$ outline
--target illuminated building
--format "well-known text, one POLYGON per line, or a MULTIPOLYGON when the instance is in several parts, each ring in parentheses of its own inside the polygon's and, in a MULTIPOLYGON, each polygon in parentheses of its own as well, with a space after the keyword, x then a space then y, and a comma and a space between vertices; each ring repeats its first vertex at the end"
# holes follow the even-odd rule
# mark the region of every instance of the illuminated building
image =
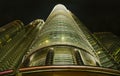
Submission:
MULTIPOLYGON (((20 21, 16 21, 12 23, 8 24, 2 27, 1 28, 7 29, 0 32, 4 34, 2 35, 1 33, 0 63, 0 75, 25 76, 71 76, 75 75, 77 76, 81 75, 86 76, 90 75, 93 76, 105 76, 120 75, 119 68, 120 70, 119 64, 111 55, 107 53, 106 47, 100 42, 99 38, 99 36, 97 40, 97 35, 92 34, 77 18, 77 17, 64 7, 64 5, 59 4, 55 6, 53 10, 50 14, 45 22, 43 20, 39 19, 36 20, 25 26, 22 25, 24 24, 20 21), (5 44, 3 46, 3 40, 5 44), (9 26, 12 28, 7 28, 9 26), (9 30, 9 32, 5 31, 9 30)), ((118 56, 119 54, 120 52, 118 52, 118 56)), ((118 47, 119 49, 119 44, 118 47)))
POLYGON ((97 38, 98 42, 99 40, 105 49, 106 47, 106 51, 119 65, 120 63, 120 41, 119 37, 118 37, 112 33, 110 32, 102 32, 98 33, 94 33, 94 34, 97 38))

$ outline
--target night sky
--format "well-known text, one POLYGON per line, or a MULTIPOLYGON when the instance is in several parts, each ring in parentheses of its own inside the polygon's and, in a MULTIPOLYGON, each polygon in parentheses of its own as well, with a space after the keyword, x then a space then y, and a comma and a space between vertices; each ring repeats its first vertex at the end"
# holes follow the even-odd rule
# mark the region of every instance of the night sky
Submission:
POLYGON ((24 24, 27 24, 33 20, 38 18, 46 20, 46 19, 52 10, 55 5, 58 4, 63 4, 72 12, 86 25, 91 32, 112 32, 117 35, 120 36, 120 0, 0 0, 0 26, 4 25, 14 20, 18 19, 22 21, 23 21, 24 24))

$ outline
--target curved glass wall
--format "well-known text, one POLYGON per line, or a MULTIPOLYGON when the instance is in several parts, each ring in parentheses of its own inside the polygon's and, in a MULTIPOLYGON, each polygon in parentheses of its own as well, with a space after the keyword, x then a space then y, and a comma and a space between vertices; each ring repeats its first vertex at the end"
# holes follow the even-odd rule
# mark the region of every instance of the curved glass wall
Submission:
POLYGON ((44 26, 40 32, 42 33, 39 34, 40 40, 38 42, 40 46, 40 47, 38 48, 52 45, 61 44, 72 45, 77 46, 84 49, 88 51, 92 54, 94 55, 92 52, 92 50, 90 46, 88 44, 85 38, 82 37, 78 31, 79 30, 73 27, 74 26, 76 25, 70 23, 70 21, 66 16, 62 15, 58 15, 58 16, 53 18, 52 21, 49 22, 49 25, 44 25, 44 26), (47 26, 49 27, 46 27, 47 26))
POLYGON ((36 66, 41 65, 45 65, 45 62, 48 51, 48 49, 42 49, 41 51, 37 51, 36 53, 31 56, 29 62, 30 60, 29 65, 30 66, 36 66))
POLYGON ((61 45, 55 45, 53 46, 49 46, 38 50, 29 56, 27 60, 26 60, 27 62, 25 66, 35 66, 50 65, 89 65, 94 66, 99 64, 93 60, 95 60, 93 56, 91 54, 84 50, 73 46, 61 45))
POLYGON ((24 25, 23 24, 20 20, 16 20, 12 22, 5 25, 1 27, 0 28, 0 46, 2 46, 11 41, 14 36, 22 29, 24 25))
POLYGON ((39 35, 39 40, 37 41, 37 45, 36 49, 33 50, 33 52, 37 50, 37 52, 39 48, 41 52, 41 48, 45 48, 45 47, 58 45, 58 46, 54 52, 54 57, 56 58, 53 58, 53 65, 59 65, 66 64, 70 65, 73 64, 75 65, 76 63, 74 59, 72 63, 72 59, 70 59, 71 61, 71 63, 64 62, 64 59, 63 61, 61 60, 60 62, 61 57, 68 56, 68 58, 74 58, 72 57, 73 55, 71 49, 70 49, 67 47, 64 48, 59 46, 73 46, 81 49, 85 51, 85 52, 80 51, 81 55, 79 54, 77 55, 80 55, 82 60, 85 65, 91 65, 96 66, 96 63, 99 63, 100 64, 98 59, 95 53, 94 54, 94 50, 93 48, 90 44, 86 38, 86 37, 82 31, 79 27, 77 23, 76 23, 71 15, 67 9, 62 5, 57 5, 53 10, 50 15, 46 21, 44 25, 41 29, 39 35), (89 56, 86 59, 85 55, 89 56), (63 52, 65 53, 67 54, 63 54, 63 52), (56 61, 57 59, 58 61, 58 62, 56 61), (60 54, 57 54, 58 53, 60 54), (87 59, 88 58, 90 59, 87 59))

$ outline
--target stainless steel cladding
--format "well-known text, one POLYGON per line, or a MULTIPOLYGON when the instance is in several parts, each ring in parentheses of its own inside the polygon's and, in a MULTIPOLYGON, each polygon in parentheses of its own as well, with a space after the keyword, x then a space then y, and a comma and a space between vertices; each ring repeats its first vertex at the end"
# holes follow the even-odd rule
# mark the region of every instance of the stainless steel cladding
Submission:
POLYGON ((23 28, 24 24, 19 20, 15 20, 15 21, 9 23, 1 27, 0 28, 0 46, 2 46, 6 44, 7 42, 11 41, 12 38, 23 28))
MULTIPOLYGON (((36 49, 32 51, 34 52, 31 54, 35 54, 35 55, 31 55, 29 59, 30 59, 30 66, 35 65, 35 66, 39 65, 47 65, 47 63, 45 64, 45 61, 48 59, 47 54, 49 54, 49 49, 47 49, 43 51, 43 48, 47 48, 50 47, 54 49, 53 51, 52 49, 53 55, 52 53, 53 57, 50 59, 52 60, 52 64, 51 65, 69 65, 87 65, 96 66, 100 65, 99 59, 98 58, 94 51, 93 47, 91 45, 88 41, 86 37, 83 32, 74 19, 69 11, 63 5, 59 4, 57 5, 56 5, 51 13, 47 19, 45 23, 40 31, 39 35, 39 39, 37 41, 38 47, 37 45, 36 49), (43 53, 44 54, 40 54, 36 56, 35 52, 39 51, 43 53), (77 54, 78 55, 74 56, 76 52, 77 50, 77 54), (41 62, 42 60, 43 62, 43 63, 41 62), (62 46, 64 47, 61 47, 62 46), (78 59, 79 58, 81 59, 78 59), (66 62, 67 61, 69 62, 66 62), (82 62, 79 62, 80 61, 82 62)), ((50 52, 51 54, 51 51, 50 52)))

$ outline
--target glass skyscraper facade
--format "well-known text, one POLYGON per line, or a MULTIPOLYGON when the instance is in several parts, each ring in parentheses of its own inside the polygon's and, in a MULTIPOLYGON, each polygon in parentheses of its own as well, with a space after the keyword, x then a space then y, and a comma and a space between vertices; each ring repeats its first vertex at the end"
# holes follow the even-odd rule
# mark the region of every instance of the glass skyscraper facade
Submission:
POLYGON ((67 76, 65 75, 73 76, 74 74, 77 76, 81 75, 86 76, 90 75, 95 76, 102 76, 100 75, 107 76, 117 75, 119 76, 120 74, 119 69, 120 71, 120 47, 119 43, 120 41, 118 37, 113 34, 110 33, 110 35, 104 34, 95 33, 93 34, 80 22, 78 18, 63 5, 59 4, 54 7, 54 8, 48 17, 45 22, 41 19, 37 19, 33 21, 27 25, 23 26, 25 25, 19 20, 17 20, 0 27, 0 75, 22 76, 59 76, 67 76), (110 39, 107 38, 109 37, 110 39))

